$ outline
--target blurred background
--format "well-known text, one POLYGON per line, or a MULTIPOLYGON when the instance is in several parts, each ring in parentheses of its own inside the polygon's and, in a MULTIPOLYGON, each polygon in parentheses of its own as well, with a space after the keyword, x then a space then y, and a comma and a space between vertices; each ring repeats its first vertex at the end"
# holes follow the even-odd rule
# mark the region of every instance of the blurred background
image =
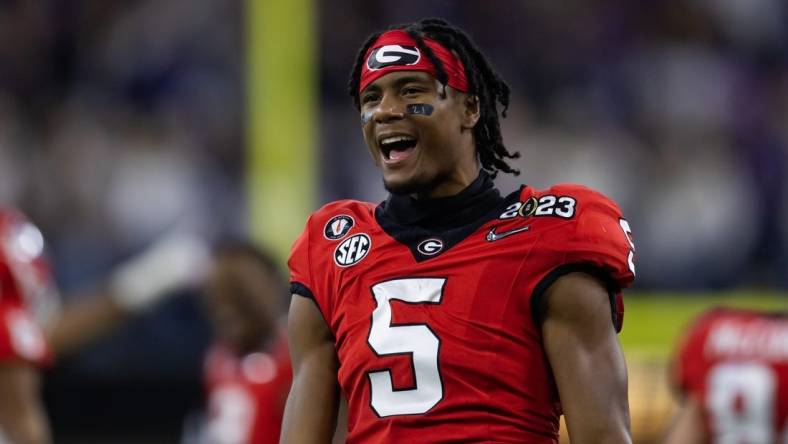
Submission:
MULTIPOLYGON (((283 266, 287 248, 302 227, 307 212, 339 197, 381 201, 386 194, 367 154, 345 84, 358 47, 369 33, 391 25, 436 15, 467 30, 510 85, 514 95, 503 129, 507 147, 520 152, 520 177, 499 176, 497 183, 506 193, 522 182, 543 188, 558 182, 579 182, 597 188, 618 201, 634 230, 638 259, 638 281, 630 296, 623 337, 632 373, 633 425, 657 435, 672 404, 664 383, 668 356, 687 320, 704 307, 720 302, 767 307, 788 307, 788 73, 788 4, 780 0, 706 0, 635 2, 619 0, 572 2, 498 0, 291 2, 204 0, 0 0, 0 204, 20 207, 44 231, 59 284, 65 295, 92 283, 174 225, 184 225, 210 239, 250 236, 274 248, 283 266)), ((138 319, 132 325, 58 365, 47 373, 45 396, 57 442, 180 442, 186 418, 201 406, 201 359, 210 335, 194 294, 183 294, 138 319)))

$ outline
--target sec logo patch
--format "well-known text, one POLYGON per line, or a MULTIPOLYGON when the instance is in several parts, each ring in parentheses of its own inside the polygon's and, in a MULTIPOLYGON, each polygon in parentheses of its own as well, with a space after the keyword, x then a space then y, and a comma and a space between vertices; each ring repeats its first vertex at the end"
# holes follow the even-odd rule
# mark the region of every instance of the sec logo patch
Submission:
POLYGON ((346 267, 351 266, 361 261, 368 253, 371 248, 371 239, 364 233, 351 236, 338 245, 334 252, 334 259, 336 264, 341 267, 346 267))
POLYGON ((339 215, 330 219, 324 227, 324 237, 329 240, 338 240, 345 236, 354 225, 354 221, 352 217, 348 215, 339 215))

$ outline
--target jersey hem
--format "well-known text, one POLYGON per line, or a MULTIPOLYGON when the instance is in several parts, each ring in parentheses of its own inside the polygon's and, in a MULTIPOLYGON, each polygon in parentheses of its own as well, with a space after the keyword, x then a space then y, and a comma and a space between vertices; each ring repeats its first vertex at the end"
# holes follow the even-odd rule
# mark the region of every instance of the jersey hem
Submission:
POLYGON ((290 282, 290 294, 294 294, 314 300, 315 298, 313 292, 305 285, 299 282, 290 282))

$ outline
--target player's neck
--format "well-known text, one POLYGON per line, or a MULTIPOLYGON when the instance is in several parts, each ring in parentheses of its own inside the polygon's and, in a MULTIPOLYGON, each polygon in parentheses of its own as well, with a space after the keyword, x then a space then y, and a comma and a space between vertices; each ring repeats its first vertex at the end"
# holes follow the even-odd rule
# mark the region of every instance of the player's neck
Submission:
POLYGON ((478 171, 476 177, 466 188, 455 194, 447 197, 423 199, 416 199, 406 195, 391 195, 384 205, 386 215, 387 214, 399 223, 406 224, 416 224, 424 226, 437 227, 449 226, 475 220, 483 214, 500 204, 502 198, 489 175, 483 171, 478 171))
POLYGON ((426 191, 411 194, 410 197, 416 200, 426 200, 447 198, 458 195, 466 190, 475 182, 479 180, 481 170, 474 158, 473 162, 469 162, 451 173, 440 181, 440 183, 426 191))

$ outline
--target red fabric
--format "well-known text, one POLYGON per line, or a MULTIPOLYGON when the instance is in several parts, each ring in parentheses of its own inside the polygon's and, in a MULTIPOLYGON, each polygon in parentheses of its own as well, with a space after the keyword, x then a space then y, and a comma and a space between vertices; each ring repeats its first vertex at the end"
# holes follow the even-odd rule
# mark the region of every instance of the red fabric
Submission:
MULTIPOLYGON (((311 216, 303 233, 295 244, 289 262, 292 281, 308 287, 335 337, 340 366, 337 377, 349 404, 349 444, 383 442, 433 443, 446 442, 557 443, 561 409, 555 384, 542 344, 540 329, 532 319, 530 301, 536 285, 559 266, 571 263, 593 264, 603 268, 624 288, 634 279, 626 264, 630 246, 619 224, 620 209, 605 197, 584 187, 564 185, 539 192, 527 186, 521 190, 520 202, 546 194, 575 197, 577 213, 570 219, 549 216, 490 220, 455 246, 432 259, 417 263, 408 248, 385 233, 375 220, 373 204, 343 200, 326 205, 311 216), (427 279, 445 279, 439 303, 390 302, 390 327, 416 326, 415 333, 429 338, 425 326, 440 340, 437 356, 442 398, 423 414, 379 416, 372 405, 370 373, 389 369, 395 391, 413 389, 416 375, 411 354, 376 353, 370 341, 379 334, 372 326, 380 307, 374 291, 383 282, 414 280, 406 285, 416 289, 427 279), (329 241, 321 233, 332 216, 348 214, 357 222, 344 239, 363 232, 371 238, 371 249, 360 262, 341 268, 334 261, 334 251, 343 240, 329 241), (490 243, 485 238, 493 226, 501 233, 527 225, 530 230, 490 243)), ((401 329, 389 339, 394 347, 405 339, 401 329)))
POLYGON ((51 364, 53 357, 42 330, 25 308, 18 301, 0 298, 0 363, 7 362, 24 362, 41 367, 45 367, 51 364))
POLYGON ((46 261, 42 255, 28 255, 28 250, 19 250, 21 242, 30 238, 20 239, 20 235, 25 235, 25 230, 34 229, 21 213, 10 209, 0 208, 0 362, 19 361, 42 367, 49 365, 53 360, 53 354, 47 343, 40 324, 34 313, 45 304, 56 304, 56 294, 52 290, 53 284, 46 261))
MULTIPOLYGON (((362 67, 359 92, 363 91, 368 85, 377 79, 391 72, 400 71, 424 71, 436 77, 437 72, 435 67, 426 55, 421 53, 417 46, 416 41, 405 32, 400 30, 394 30, 383 33, 370 47, 365 58, 365 62, 362 67), (378 69, 370 68, 370 56, 379 49, 390 45, 396 45, 410 47, 414 47, 419 54, 416 62, 409 64, 394 64, 378 69)), ((460 91, 468 92, 469 88, 463 64, 452 52, 436 41, 425 37, 424 42, 441 62, 448 77, 448 85, 460 91)))
POLYGON ((59 305, 59 296, 44 249, 44 240, 39 230, 21 213, 13 209, 0 207, 0 299, 14 299, 19 301, 29 313, 38 318, 36 322, 44 322, 59 305))
POLYGON ((240 357, 221 344, 215 344, 206 356, 205 365, 205 380, 208 402, 208 422, 205 430, 207 442, 218 444, 270 444, 278 443, 284 408, 292 377, 292 371, 285 337, 282 334, 268 352, 259 352, 240 357))
POLYGON ((788 437, 788 340, 788 314, 774 315, 742 310, 716 309, 706 313, 694 322, 685 336, 677 352, 674 362, 673 382, 677 389, 686 396, 691 396, 703 407, 704 425, 710 437, 709 442, 717 442, 716 437, 724 435, 737 438, 734 442, 784 442, 788 437))

